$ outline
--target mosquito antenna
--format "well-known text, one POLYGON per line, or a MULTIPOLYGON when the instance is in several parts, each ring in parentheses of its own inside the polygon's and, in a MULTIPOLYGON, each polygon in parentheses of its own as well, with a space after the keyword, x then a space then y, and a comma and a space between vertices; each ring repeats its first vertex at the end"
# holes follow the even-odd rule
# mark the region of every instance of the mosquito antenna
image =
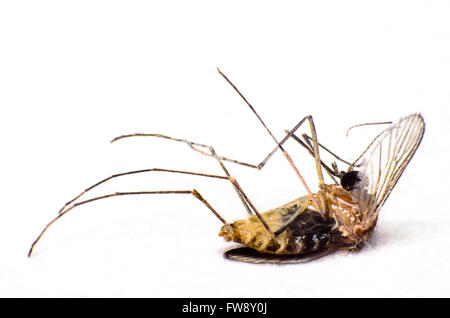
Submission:
MULTIPOLYGON (((377 135, 366 148, 356 160, 351 164, 349 169, 352 169, 355 165, 364 155, 369 149, 372 145, 384 132, 383 130, 382 132, 377 135)), ((392 122, 380 122, 378 123, 370 123, 355 125, 351 127, 347 130, 347 134, 348 136, 348 131, 352 128, 368 125, 387 124, 392 124, 392 122)))
POLYGON ((391 124, 393 123, 390 121, 386 122, 382 122, 366 123, 354 125, 348 128, 346 135, 347 137, 348 135, 350 130, 357 127, 373 125, 391 124))
POLYGON ((222 77, 228 82, 244 101, 255 115, 271 137, 278 145, 279 148, 293 169, 303 185, 312 201, 313 205, 322 216, 325 216, 316 199, 312 192, 309 188, 304 179, 293 162, 290 156, 278 141, 267 126, 251 104, 248 101, 244 96, 232 82, 228 79, 226 75, 222 73, 218 66, 217 70, 222 77))

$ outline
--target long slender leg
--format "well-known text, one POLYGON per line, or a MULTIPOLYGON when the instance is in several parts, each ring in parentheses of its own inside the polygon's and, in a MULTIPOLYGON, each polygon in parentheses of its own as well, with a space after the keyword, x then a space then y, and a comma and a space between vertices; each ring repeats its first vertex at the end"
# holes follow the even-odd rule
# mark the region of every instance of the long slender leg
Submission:
POLYGON ((112 179, 120 177, 127 175, 137 174, 149 172, 161 172, 176 173, 192 175, 207 177, 228 180, 229 178, 224 176, 208 174, 199 173, 186 171, 166 169, 156 168, 151 168, 149 169, 145 169, 130 171, 122 173, 115 174, 102 180, 87 188, 78 195, 68 202, 60 209, 58 213, 62 213, 62 212, 67 206, 71 204, 85 194, 93 189, 106 182, 112 179))
MULTIPOLYGON (((265 223, 260 216, 256 209, 248 199, 245 195, 244 191, 242 190, 235 179, 231 177, 230 173, 228 171, 222 161, 216 154, 214 148, 210 146, 209 149, 210 155, 214 157, 218 162, 225 174, 230 180, 232 183, 235 190, 242 203, 246 209, 249 215, 253 214, 249 206, 250 205, 255 212, 255 213, 261 220, 264 225, 265 223), (231 181, 234 180, 235 182, 231 181)), ((270 233, 272 232, 266 224, 265 226, 269 232, 270 233)))
MULTIPOLYGON (((115 142, 126 138, 135 137, 156 137, 170 140, 185 143, 192 149, 206 156, 214 157, 216 159, 220 162, 225 161, 261 170, 278 149, 282 149, 290 162, 293 164, 291 159, 285 150, 281 147, 290 137, 294 136, 294 132, 301 127, 305 120, 309 120, 313 136, 316 136, 315 129, 311 116, 306 116, 296 125, 287 134, 267 156, 257 165, 248 163, 241 161, 218 155, 212 146, 184 139, 176 138, 161 134, 147 133, 138 133, 122 135, 115 138, 110 142, 115 142)), ((300 144, 307 149, 314 158, 315 156, 316 164, 319 159, 319 165, 324 164, 320 159, 318 152, 311 150, 308 146, 301 142, 300 144)), ((318 171, 320 185, 324 183, 320 167, 317 171, 318 171)), ((222 169, 225 169, 222 164, 221 162, 222 169)), ((308 192, 312 195, 311 191, 308 192)), ((299 175, 298 169, 297 171, 299 175)))
POLYGON ((213 178, 230 181, 240 197, 246 207, 250 206, 253 211, 260 220, 269 233, 273 233, 267 224, 262 218, 260 214, 252 203, 245 194, 241 187, 237 182, 235 178, 231 177, 228 172, 225 168, 222 163, 221 163, 227 174, 227 176, 208 174, 186 171, 157 168, 154 168, 130 171, 113 175, 102 180, 87 188, 78 195, 68 202, 59 210, 59 214, 63 213, 66 208, 75 201, 88 192, 102 184, 112 179, 128 175, 150 172, 160 172, 177 173, 198 176, 213 178))
MULTIPOLYGON (((290 135, 286 136, 260 163, 256 165, 237 160, 222 156, 217 155, 216 151, 212 146, 184 139, 176 138, 165 135, 153 133, 138 133, 122 135, 115 138, 111 140, 111 143, 127 138, 134 137, 155 137, 184 143, 188 145, 191 149, 200 153, 206 156, 214 157, 219 163, 227 176, 231 176, 230 175, 221 161, 225 161, 245 166, 250 168, 254 168, 260 170, 263 168, 268 161, 280 147, 282 145, 291 137, 295 131, 299 128, 306 118, 305 117, 292 129, 290 135)), ((250 209, 242 197, 236 189, 241 200, 248 213, 252 214, 250 209)), ((315 154, 307 145, 300 141, 300 144, 307 149, 312 156, 315 157, 315 154)), ((330 170, 323 162, 320 163, 324 166, 327 171, 330 170)))
MULTIPOLYGON (((257 168, 256 166, 228 158, 217 155, 213 147, 211 146, 195 142, 184 139, 175 138, 160 134, 152 134, 136 133, 134 134, 124 135, 114 138, 111 143, 125 138, 136 137, 156 137, 184 143, 188 145, 193 150, 201 153, 201 154, 215 158, 219 163, 222 169, 229 178, 231 176, 225 167, 222 161, 229 161, 238 164, 246 166, 252 168, 257 168), (208 152, 205 151, 208 150, 208 152)), ((236 187, 237 186, 233 185, 240 199, 247 211, 249 215, 252 215, 251 209, 249 207, 247 203, 236 187)))
POLYGON ((190 194, 202 202, 221 222, 225 224, 227 223, 220 215, 203 197, 197 190, 193 189, 194 190, 180 190, 158 191, 148 191, 126 192, 117 192, 109 194, 96 197, 86 200, 75 203, 71 205, 64 210, 60 213, 52 220, 47 224, 36 239, 32 244, 30 249, 28 253, 28 257, 30 257, 32 253, 35 246, 49 227, 64 215, 70 211, 77 207, 91 202, 109 198, 118 196, 137 195, 160 194, 190 194))
MULTIPOLYGON (((307 192, 313 204, 317 210, 322 216, 324 218, 326 218, 328 213, 328 206, 324 197, 319 193, 318 198, 322 205, 325 209, 325 213, 319 204, 316 198, 311 191, 297 168, 289 155, 280 144, 271 132, 267 126, 251 104, 247 100, 244 96, 230 80, 221 72, 219 68, 217 68, 219 73, 232 87, 240 96, 244 101, 260 122, 275 142, 280 149, 290 165, 293 169, 303 185, 307 192)), ((299 123, 293 130, 294 131, 306 120, 310 121, 309 122, 312 137, 316 168, 317 174, 319 181, 319 186, 322 188, 324 181, 321 164, 317 136, 314 123, 312 116, 308 115, 301 121, 299 123)), ((293 132, 291 132, 284 138, 289 138, 293 132)))
MULTIPOLYGON (((221 180, 227 180, 231 182, 234 188, 237 192, 242 202, 250 212, 250 207, 251 208, 268 232, 273 235, 273 232, 268 225, 263 219, 261 215, 253 204, 246 195, 238 183, 235 178, 231 177, 226 169, 223 165, 219 160, 220 163, 227 175, 225 176, 209 174, 186 171, 157 168, 144 169, 132 171, 116 174, 102 180, 87 188, 82 192, 71 200, 69 201, 60 209, 58 214, 60 215, 64 213, 69 209, 73 209, 74 206, 69 206, 74 202, 88 192, 102 184, 112 179, 128 175, 151 172, 160 172, 175 173, 191 175, 205 177, 213 178, 221 180)), ((94 200, 86 200, 88 203, 94 200)))
MULTIPOLYGON (((314 157, 315 157, 313 147, 309 140, 310 139, 305 139, 305 142, 304 142, 294 134, 291 137, 295 140, 301 145, 314 157)), ((327 165, 321 160, 320 161, 320 162, 322 166, 328 174, 333 181, 337 184, 339 184, 338 183, 335 178, 336 176, 337 178, 338 174, 336 174, 334 170, 327 165)), ((285 130, 285 134, 289 134, 289 130, 285 130)), ((305 136, 305 134, 302 135, 305 136)))
MULTIPOLYGON (((262 163, 256 165, 229 158, 215 154, 215 150, 213 155, 211 152, 213 146, 203 144, 196 142, 191 141, 184 139, 176 138, 165 135, 153 133, 135 133, 129 134, 119 136, 114 138, 111 142, 112 143, 122 139, 133 137, 156 137, 184 143, 188 145, 192 149, 204 155, 217 158, 223 161, 226 161, 256 169, 261 169, 264 164, 262 163), (208 152, 204 151, 208 149, 208 152)), ((278 148, 277 146, 273 152, 274 153, 278 148)), ((263 160, 267 161, 268 159, 263 160)), ((269 153, 269 157, 271 156, 269 153)))
MULTIPOLYGON (((271 157, 275 154, 278 149, 280 149, 278 145, 258 164, 253 164, 223 156, 217 155, 212 146, 184 139, 176 138, 165 135, 153 133, 133 133, 119 136, 114 138, 111 143, 127 138, 134 137, 154 137, 161 138, 184 143, 188 145, 191 149, 200 153, 206 156, 213 157, 220 160, 260 170, 264 167, 271 157), (214 154, 210 153, 213 149, 214 154)), ((286 137, 281 140, 280 145, 283 145, 290 137, 286 137)), ((308 146, 303 145, 304 147, 308 146)))
MULTIPOLYGON (((133 137, 156 137, 184 143, 188 145, 192 150, 199 152, 204 155, 212 157, 219 161, 222 168, 229 177, 229 174, 226 170, 222 162, 223 161, 231 162, 233 163, 260 170, 264 167, 267 162, 274 154, 280 147, 278 145, 265 157, 263 161, 257 165, 244 162, 226 157, 217 155, 213 147, 212 146, 184 139, 176 138, 160 134, 146 133, 137 133, 133 134, 122 135, 115 138, 110 142, 115 142, 122 139, 133 137)), ((296 131, 301 125, 305 119, 304 119, 293 128, 292 133, 296 131)), ((289 138, 287 135, 280 143, 281 145, 285 143, 289 138)), ((244 206, 245 206, 249 214, 251 214, 250 210, 244 202, 244 206)), ((241 201, 245 201, 240 195, 241 201)))
MULTIPOLYGON (((311 116, 306 116, 294 127, 260 163, 256 165, 218 155, 212 146, 184 139, 176 138, 161 134, 147 133, 138 133, 122 135, 115 138, 110 142, 115 142, 122 139, 133 137, 156 137, 170 140, 185 143, 192 149, 204 155, 212 157, 218 160, 225 172, 229 176, 221 161, 225 161, 261 170, 278 149, 281 149, 293 168, 301 179, 305 187, 314 201, 315 200, 311 192, 304 181, 302 177, 293 163, 292 160, 285 150, 281 147, 294 133, 303 124, 305 120, 309 120, 312 133, 313 136, 316 136, 314 124, 311 116)), ((324 163, 320 161, 318 150, 318 146, 316 145, 317 151, 309 151, 315 158, 320 184, 324 184, 323 176, 320 167, 320 165, 324 163), (317 159, 319 161, 319 168, 317 168, 317 159)), ((301 145, 310 150, 308 146, 303 144, 301 145)), ((316 204, 316 208, 320 211, 318 204, 316 204)), ((247 211, 250 211, 245 204, 247 211)), ((315 137, 316 141, 317 137, 315 137)))
MULTIPOLYGON (((213 157, 221 161, 225 161, 260 170, 265 167, 265 165, 268 161, 275 153, 280 148, 277 146, 258 164, 253 164, 222 156, 216 154, 216 152, 212 146, 184 139, 176 138, 161 134, 143 133, 135 133, 133 134, 128 134, 119 136, 114 138, 110 143, 123 139, 134 137, 155 137, 185 143, 193 150, 198 152, 206 156, 213 157), (208 149, 208 152, 202 149, 208 149)), ((301 134, 305 141, 302 141, 295 133, 294 129, 290 131, 285 129, 285 133, 288 134, 292 131, 290 138, 292 138, 308 151, 311 156, 315 157, 314 151, 311 142, 312 138, 305 134, 301 134)), ((343 162, 348 165, 350 165, 350 163, 341 158, 320 143, 318 143, 318 146, 333 156, 338 160, 343 162)), ((339 176, 336 172, 322 161, 321 162, 322 167, 329 173, 331 178, 334 180, 333 176, 338 178, 339 176)), ((290 137, 286 137, 279 142, 282 146, 290 137)))
MULTIPOLYGON (((319 143, 318 144, 320 148, 321 148, 330 154, 338 160, 348 165, 352 165, 349 162, 341 158, 331 151, 326 147, 319 143)), ((302 136, 309 145, 310 145, 310 140, 311 142, 312 138, 306 134, 302 134, 302 136)), ((301 143, 301 141, 299 141, 299 136, 298 138, 295 134, 291 136, 295 139, 293 140, 295 140, 301 143)))
POLYGON ((319 148, 319 144, 317 138, 317 136, 313 119, 311 115, 308 115, 299 122, 292 130, 288 132, 285 138, 289 138, 293 136, 296 130, 302 125, 305 120, 309 120, 310 128, 312 136, 312 148, 310 143, 309 146, 310 147, 306 147, 307 149, 312 150, 315 160, 317 173, 319 180, 319 185, 320 185, 324 184, 324 180, 322 170, 321 171, 322 166, 322 162, 320 159, 319 148))

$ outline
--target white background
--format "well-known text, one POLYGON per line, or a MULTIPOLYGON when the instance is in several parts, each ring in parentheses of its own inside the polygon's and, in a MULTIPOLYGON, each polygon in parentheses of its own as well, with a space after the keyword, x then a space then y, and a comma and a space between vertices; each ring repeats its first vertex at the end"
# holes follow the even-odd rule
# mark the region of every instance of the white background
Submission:
MULTIPOLYGON (((0 4, 1 203, 0 228, 0 297, 108 297, 112 296, 163 297, 450 297, 450 209, 448 205, 448 174, 450 110, 450 1, 123 1, 5 1, 0 4), (33 240, 64 204, 88 186, 112 174, 129 170, 157 167, 221 174, 216 161, 189 150, 188 146, 154 138, 136 138, 110 144, 112 137, 133 132, 161 133, 213 145, 219 154, 257 164, 275 145, 240 98, 216 71, 217 65, 239 87, 279 139, 308 113, 314 116, 320 142, 351 161, 383 127, 365 127, 354 130, 345 138, 346 129, 353 124, 397 119, 412 112, 423 112, 427 125, 422 145, 382 210, 375 233, 366 248, 358 253, 332 255, 307 264, 283 266, 246 264, 223 260, 222 253, 233 245, 217 236, 221 224, 200 202, 186 195, 125 197, 99 201, 71 211, 48 231, 29 260, 26 255, 33 240)), ((184 189, 196 188, 227 221, 247 216, 231 186, 223 181, 158 173, 119 178, 93 191, 92 196, 121 191, 184 189)), ((274 207, 306 193, 283 157, 277 154, 261 172, 228 164, 229 169, 261 212, 274 207)), ((312 160, 293 141, 286 146, 313 189, 318 189, 312 160)))

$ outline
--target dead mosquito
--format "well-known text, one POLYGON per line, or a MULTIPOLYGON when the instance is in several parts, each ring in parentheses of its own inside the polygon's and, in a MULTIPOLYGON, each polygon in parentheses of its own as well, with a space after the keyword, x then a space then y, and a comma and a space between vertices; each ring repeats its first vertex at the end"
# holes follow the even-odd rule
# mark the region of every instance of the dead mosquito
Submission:
POLYGON ((225 240, 240 243, 245 247, 231 249, 223 254, 227 259, 256 263, 299 263, 309 261, 338 250, 351 250, 361 247, 373 232, 377 222, 378 214, 418 147, 423 137, 425 125, 421 114, 408 115, 381 132, 352 164, 343 160, 318 142, 314 122, 312 116, 307 116, 291 129, 281 141, 277 140, 249 102, 225 75, 218 69, 219 73, 234 89, 242 98, 277 145, 259 164, 255 165, 218 155, 212 146, 158 134, 140 134, 122 135, 112 140, 112 142, 132 137, 157 137, 187 144, 193 150, 207 156, 215 158, 225 175, 216 175, 196 172, 156 168, 131 171, 115 174, 96 183, 86 189, 63 206, 56 217, 47 224, 29 249, 28 257, 32 254, 34 247, 49 227, 61 217, 77 207, 98 200, 119 196, 154 194, 184 194, 191 195, 199 200, 224 224, 219 233, 225 240), (78 200, 89 191, 110 180, 127 175, 156 172, 183 174, 223 180, 231 184, 249 215, 248 218, 229 223, 209 204, 197 190, 138 191, 134 192, 117 192, 91 198, 83 201, 78 200), (229 162, 261 170, 277 150, 281 151, 307 191, 307 195, 298 198, 284 205, 262 213, 257 210, 236 179, 230 175, 223 162, 229 162), (316 194, 311 191, 283 146, 289 138, 294 139, 314 157, 316 170, 319 182, 319 189, 316 194), (339 171, 335 161, 330 167, 321 161, 319 147, 349 167, 344 171, 339 171), (302 124, 308 121, 311 135, 303 134, 300 139, 295 133, 302 124), (325 184, 322 169, 332 178, 335 184, 325 184))

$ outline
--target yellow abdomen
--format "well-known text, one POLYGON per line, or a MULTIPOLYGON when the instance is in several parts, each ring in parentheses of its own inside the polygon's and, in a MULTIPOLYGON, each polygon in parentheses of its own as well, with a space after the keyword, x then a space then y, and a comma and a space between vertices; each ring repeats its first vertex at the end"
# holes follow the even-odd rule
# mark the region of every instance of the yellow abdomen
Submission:
POLYGON ((223 236, 227 241, 232 241, 240 243, 261 253, 282 254, 298 254, 309 251, 314 251, 327 246, 331 241, 333 237, 332 231, 335 229, 335 223, 333 219, 324 220, 318 212, 309 209, 310 201, 308 197, 302 197, 285 205, 261 214, 262 217, 274 234, 283 226, 287 226, 278 235, 270 234, 260 221, 257 216, 251 216, 247 219, 239 220, 232 223, 224 225, 220 231, 219 236, 223 236))

